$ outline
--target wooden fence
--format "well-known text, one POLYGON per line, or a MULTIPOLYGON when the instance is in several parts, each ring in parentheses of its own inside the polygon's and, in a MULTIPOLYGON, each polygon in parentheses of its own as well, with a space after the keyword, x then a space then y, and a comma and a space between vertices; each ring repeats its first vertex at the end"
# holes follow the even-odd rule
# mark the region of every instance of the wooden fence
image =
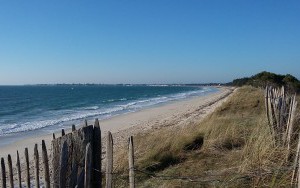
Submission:
MULTIPOLYGON (((57 138, 56 139, 54 133, 51 145, 52 158, 49 162, 46 145, 44 139, 42 142, 42 150, 41 163, 37 144, 35 144, 34 151, 34 176, 30 177, 30 166, 29 153, 27 148, 25 148, 24 157, 25 155, 25 164, 21 165, 19 153, 17 150, 16 167, 13 169, 11 155, 8 155, 7 160, 8 174, 7 172, 4 158, 1 158, 1 170, 2 178, 1 185, 2 188, 11 187, 29 187, 62 188, 66 187, 77 188, 86 187, 84 188, 102 187, 102 177, 105 177, 105 188, 112 188, 113 162, 113 140, 112 135, 109 131, 107 134, 106 153, 106 161, 105 174, 103 174, 101 169, 102 165, 102 154, 101 131, 98 119, 96 119, 94 125, 88 125, 85 120, 85 126, 78 130, 77 131, 74 124, 72 127, 72 132, 67 134, 62 129, 62 136, 57 138), (16 170, 17 182, 14 181, 14 170, 16 170), (40 172, 42 172, 43 181, 40 182, 40 172), (25 172, 25 176, 22 180, 21 172, 25 172), (22 165, 26 169, 21 169, 22 165), (42 164, 42 169, 40 168, 40 164, 42 164), (50 171, 51 170, 52 174, 50 177, 50 171)), ((129 137, 129 182, 130 188, 135 188, 134 169, 134 164, 133 137, 129 137)))
POLYGON ((265 101, 266 115, 270 126, 270 130, 271 130, 275 140, 276 144, 281 145, 285 145, 290 151, 292 134, 294 133, 294 123, 296 112, 297 103, 296 98, 296 94, 292 95, 287 94, 284 87, 278 88, 266 87, 265 94, 265 101))
MULTIPOLYGON (((11 155, 9 154, 7 158, 8 168, 8 173, 6 176, 6 168, 4 158, 1 158, 1 172, 2 176, 1 180, 1 186, 2 188, 6 188, 7 186, 7 178, 9 182, 9 187, 24 187, 24 183, 27 187, 32 187, 30 174, 30 170, 29 155, 28 148, 25 148, 24 153, 25 161, 25 165, 21 165, 19 152, 17 151, 16 161, 16 165, 15 168, 13 168, 11 155), (17 184, 15 184, 14 179, 14 170, 16 170, 17 180, 17 184), (22 172, 25 172, 25 176, 23 180, 22 179, 22 172), (25 169, 21 170, 21 166, 25 166, 25 169)), ((43 175, 44 179, 43 183, 44 187, 49 188, 50 186, 49 165, 48 161, 48 157, 46 145, 44 139, 42 142, 42 157, 41 155, 43 167, 43 172, 42 177, 43 175)), ((35 144, 34 151, 34 172, 35 187, 40 187, 40 175, 39 158, 40 160, 37 144, 35 144)))
POLYGON ((295 129, 294 124, 296 114, 297 104, 296 98, 296 94, 292 95, 287 93, 284 87, 278 88, 266 87, 265 92, 265 104, 266 114, 270 128, 272 134, 276 145, 280 145, 286 147, 288 152, 287 157, 286 155, 288 161, 294 155, 291 151, 291 146, 292 138, 296 140, 298 135, 298 142, 296 150, 296 153, 294 157, 294 161, 292 167, 292 172, 291 185, 297 184, 297 187, 300 188, 300 137, 299 130, 295 129))

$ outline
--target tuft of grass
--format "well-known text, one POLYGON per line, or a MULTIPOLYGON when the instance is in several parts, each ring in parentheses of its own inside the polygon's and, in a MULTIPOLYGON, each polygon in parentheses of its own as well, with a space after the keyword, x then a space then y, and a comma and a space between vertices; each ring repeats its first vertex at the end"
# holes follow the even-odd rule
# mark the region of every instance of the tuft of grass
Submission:
POLYGON ((204 136, 202 134, 198 134, 200 135, 195 136, 191 142, 187 142, 185 146, 183 148, 184 151, 189 151, 193 150, 192 151, 201 149, 202 146, 204 142, 204 136))
POLYGON ((135 139, 139 144, 135 147, 138 153, 137 163, 136 163, 139 168, 148 170, 155 171, 161 170, 167 167, 178 163, 184 161, 185 157, 185 152, 193 150, 199 150, 203 144, 203 134, 196 132, 191 132, 191 130, 179 129, 170 131, 170 128, 165 128, 146 135, 137 135, 135 139), (139 140, 143 140, 143 143, 140 143, 139 140), (152 167, 155 166, 155 168, 152 167))
POLYGON ((168 167, 172 165, 178 164, 181 160, 178 156, 173 153, 169 151, 164 151, 160 153, 157 153, 154 157, 153 155, 153 160, 158 162, 150 166, 146 167, 146 170, 152 172, 160 171, 163 170, 168 167))
POLYGON ((226 138, 228 139, 224 140, 221 146, 221 148, 227 149, 228 150, 239 149, 243 147, 245 141, 243 140, 245 139, 231 138, 226 138))

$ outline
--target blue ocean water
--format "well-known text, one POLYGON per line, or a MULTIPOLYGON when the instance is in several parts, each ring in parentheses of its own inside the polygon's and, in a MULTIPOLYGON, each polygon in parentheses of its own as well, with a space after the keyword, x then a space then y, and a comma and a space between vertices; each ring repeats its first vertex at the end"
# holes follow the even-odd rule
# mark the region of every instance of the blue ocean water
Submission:
POLYGON ((135 111, 156 105, 176 100, 188 98, 194 96, 205 95, 209 93, 217 91, 217 89, 212 87, 193 87, 173 85, 47 85, 43 86, 0 86, 0 137, 10 135, 33 131, 51 131, 56 130, 67 124, 82 122, 82 120, 96 117, 100 119, 106 119, 117 115, 135 111))

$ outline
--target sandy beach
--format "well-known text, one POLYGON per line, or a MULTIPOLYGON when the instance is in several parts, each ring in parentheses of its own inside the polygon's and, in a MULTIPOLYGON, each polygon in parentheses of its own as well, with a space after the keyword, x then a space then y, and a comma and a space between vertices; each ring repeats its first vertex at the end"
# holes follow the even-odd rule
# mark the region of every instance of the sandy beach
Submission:
MULTIPOLYGON (((222 104, 233 91, 232 88, 221 87, 218 92, 203 96, 193 97, 193 98, 172 102, 159 106, 146 109, 140 111, 117 116, 106 120, 100 121, 100 124, 104 141, 107 131, 111 131, 113 134, 115 148, 126 142, 129 136, 133 136, 139 133, 161 128, 167 126, 189 126, 199 122, 216 108, 222 104)), ((47 134, 18 141, 0 148, 0 157, 4 157, 6 161, 7 154, 11 154, 14 165, 16 162, 16 151, 19 150, 22 164, 24 160, 24 148, 28 147, 31 163, 33 166, 33 152, 34 144, 37 143, 39 148, 41 147, 42 140, 45 140, 48 151, 51 149, 52 134, 47 134)), ((87 124, 93 124, 93 120, 89 120, 87 124)), ((55 137, 57 137, 62 133, 57 132, 55 137)), ((65 131, 68 133, 72 130, 70 129, 65 131)), ((47 154, 51 156, 51 151, 47 154)), ((78 125, 76 128, 80 128, 78 125)))

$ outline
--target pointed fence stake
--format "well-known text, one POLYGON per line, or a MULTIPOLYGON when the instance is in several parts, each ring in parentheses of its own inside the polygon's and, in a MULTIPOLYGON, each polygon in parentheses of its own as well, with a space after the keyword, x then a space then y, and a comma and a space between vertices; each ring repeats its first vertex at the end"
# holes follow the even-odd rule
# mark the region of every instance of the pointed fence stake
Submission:
POLYGON ((66 187, 66 177, 68 161, 68 146, 66 141, 64 141, 61 151, 60 161, 60 165, 61 169, 60 167, 59 180, 60 188, 65 187, 66 187))
POLYGON ((30 166, 29 161, 28 148, 25 148, 25 153, 26 167, 26 184, 28 188, 30 187, 30 166))
POLYGON ((63 128, 62 130, 62 136, 66 135, 65 134, 65 130, 63 128))
POLYGON ((17 163, 16 164, 18 176, 18 184, 20 188, 22 188, 21 172, 20 160, 18 150, 17 152, 17 163))
POLYGON ((12 163, 11 155, 8 155, 8 162, 9 176, 10 187, 14 188, 12 187, 14 187, 13 172, 12 163))
POLYGON ((34 150, 34 154, 35 170, 35 185, 36 187, 40 187, 39 176, 39 159, 38 146, 39 145, 35 144, 34 150))
POLYGON ((76 130, 76 128, 74 124, 72 126, 72 132, 76 130))
POLYGON ((47 151, 46 147, 45 142, 46 141, 42 140, 42 158, 44 170, 44 180, 45 188, 50 188, 50 182, 49 167, 48 158, 47 151))
POLYGON ((4 158, 1 158, 1 170, 2 174, 1 172, 2 176, 2 188, 6 188, 6 174, 5 165, 4 158))
POLYGON ((101 188, 102 186, 102 180, 101 167, 102 149, 101 136, 101 132, 100 125, 98 119, 95 119, 93 134, 93 151, 92 149, 93 155, 93 164, 95 171, 94 169, 93 176, 93 187, 101 188))
POLYGON ((129 149, 128 147, 129 151, 128 155, 129 161, 129 187, 131 188, 135 188, 135 184, 134 171, 134 151, 133 142, 133 138, 132 135, 129 139, 129 149))
POLYGON ((106 156, 107 161, 106 168, 106 188, 112 188, 112 176, 113 160, 113 140, 111 132, 108 131, 107 135, 107 139, 106 156))

